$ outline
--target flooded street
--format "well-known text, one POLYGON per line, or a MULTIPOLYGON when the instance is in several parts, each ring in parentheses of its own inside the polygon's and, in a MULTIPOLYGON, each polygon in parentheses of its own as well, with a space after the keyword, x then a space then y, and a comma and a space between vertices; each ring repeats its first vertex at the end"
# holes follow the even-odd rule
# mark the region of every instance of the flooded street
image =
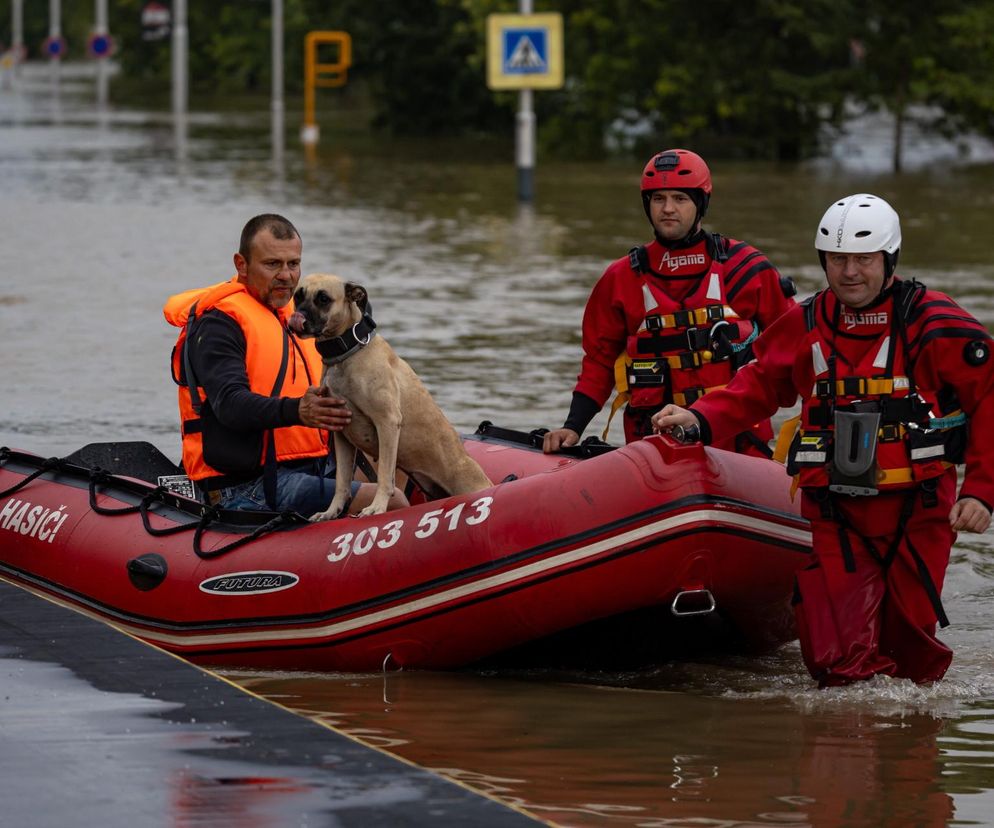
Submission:
MULTIPOLYGON (((196 109, 180 126, 167 114, 119 106, 97 112, 90 80, 67 76, 56 90, 45 67, 29 67, 16 89, 0 89, 0 388, 0 445, 60 457, 89 442, 148 440, 175 461, 180 453, 175 394, 168 363, 176 332, 162 319, 162 303, 173 293, 230 278, 241 227, 256 212, 282 212, 301 230, 304 272, 330 271, 367 286, 380 330, 416 369, 459 431, 472 431, 484 419, 517 430, 561 425, 581 357, 579 322, 589 289, 608 263, 650 236, 638 194, 639 163, 561 164, 538 158, 535 205, 517 204, 511 140, 454 144, 369 138, 343 111, 324 127, 320 146, 306 153, 296 140, 297 115, 288 114, 286 156, 272 157, 266 103, 253 112, 196 109)), ((994 824, 994 536, 960 536, 942 594, 952 625, 940 635, 957 653, 946 679, 932 688, 883 679, 851 688, 817 691, 803 667, 796 642, 763 657, 714 655, 634 674, 574 674, 537 671, 352 675, 227 673, 249 690, 562 826, 833 826, 857 828, 994 824)), ((994 165, 956 166, 951 156, 923 143, 907 153, 912 171, 899 178, 859 163, 822 162, 796 166, 714 162, 715 191, 708 226, 757 245, 808 295, 824 281, 812 244, 815 223, 831 199, 861 190, 879 193, 900 211, 905 234, 899 271, 951 294, 994 330, 994 265, 988 241, 994 221, 994 165)), ((599 434, 607 419, 602 412, 587 433, 599 434)), ((619 420, 609 438, 621 442, 619 420)))

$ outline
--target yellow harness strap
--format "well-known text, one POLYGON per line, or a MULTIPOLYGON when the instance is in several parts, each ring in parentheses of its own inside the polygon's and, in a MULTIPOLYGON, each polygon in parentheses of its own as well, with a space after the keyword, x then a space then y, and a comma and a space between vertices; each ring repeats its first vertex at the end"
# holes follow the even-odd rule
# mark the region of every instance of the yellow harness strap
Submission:
POLYGON ((787 460, 787 456, 795 435, 800 427, 801 417, 801 413, 793 417, 785 420, 781 426, 774 450, 772 459, 780 463, 785 465, 787 460))
POLYGON ((607 423, 602 434, 602 440, 607 441, 610 424, 617 411, 629 401, 630 397, 627 368, 630 363, 630 359, 624 351, 617 359, 614 366, 615 381, 617 393, 613 401, 607 423))
MULTIPOLYGON (((852 383, 854 379, 858 381, 858 389, 855 393, 860 396, 867 395, 891 395, 897 390, 908 389, 908 377, 883 378, 849 377, 835 381, 835 395, 840 396, 847 396, 846 382, 852 383)), ((824 384, 827 388, 828 383, 824 380, 824 384)))
MULTIPOLYGON (((877 483, 881 485, 906 484, 914 482, 912 470, 910 467, 879 470, 877 476, 877 483)), ((942 465, 944 469, 950 468, 954 465, 946 461, 942 461, 942 465)))
MULTIPOLYGON (((686 327, 685 320, 689 320, 693 325, 703 325, 715 320, 709 318, 708 307, 681 312, 679 324, 677 320, 677 314, 665 314, 659 316, 662 330, 680 327, 686 327)), ((725 320, 738 320, 739 316, 731 306, 723 305, 721 318, 725 320)))
MULTIPOLYGON (((801 419, 801 413, 784 421, 778 434, 772 457, 774 461, 786 465, 787 457, 795 436, 800 427, 801 419)), ((789 493, 792 503, 794 499, 799 486, 800 474, 794 474, 789 493)))
POLYGON ((700 393, 692 401, 688 402, 686 396, 683 392, 674 392, 673 395, 674 403, 679 406, 686 407, 706 394, 727 387, 723 384, 701 389, 700 393))

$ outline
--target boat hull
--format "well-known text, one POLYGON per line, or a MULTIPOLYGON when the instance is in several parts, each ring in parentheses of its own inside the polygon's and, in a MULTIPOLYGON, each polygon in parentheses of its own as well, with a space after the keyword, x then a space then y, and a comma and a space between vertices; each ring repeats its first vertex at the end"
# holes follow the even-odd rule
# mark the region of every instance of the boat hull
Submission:
MULTIPOLYGON (((234 667, 356 671, 375 669, 459 667, 562 631, 647 608, 672 606, 682 615, 721 613, 754 646, 774 645, 793 636, 789 608, 794 572, 807 562, 811 533, 791 502, 784 470, 773 463, 655 437, 588 459, 551 455, 500 440, 467 437, 466 447, 498 484, 475 494, 421 503, 379 516, 282 527, 246 541, 259 524, 239 526, 225 520, 200 521, 200 504, 173 495, 153 497, 154 485, 72 468, 52 468, 0 499, 0 575, 195 662, 234 667)), ((0 467, 0 494, 32 475, 32 462, 15 451, 0 467)))

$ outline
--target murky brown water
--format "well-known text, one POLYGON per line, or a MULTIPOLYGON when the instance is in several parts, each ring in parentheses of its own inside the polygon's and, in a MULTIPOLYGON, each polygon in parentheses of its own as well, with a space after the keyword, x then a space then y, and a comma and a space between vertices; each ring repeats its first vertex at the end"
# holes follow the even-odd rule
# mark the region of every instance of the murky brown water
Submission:
MULTIPOLYGON (((560 165, 539 159, 535 207, 517 205, 510 143, 448 144, 373 141, 350 129, 345 116, 324 130, 322 145, 309 157, 295 144, 292 114, 285 159, 270 157, 268 113, 194 112, 184 133, 161 114, 119 107, 96 114, 87 85, 65 82, 56 97, 44 73, 26 78, 17 91, 0 90, 0 383, 0 444, 58 456, 91 441, 149 439, 175 460, 180 452, 168 360, 174 334, 161 318, 161 303, 172 292, 228 278, 241 224, 254 213, 274 210, 290 216, 304 236, 304 270, 331 270, 368 286, 381 330, 421 374, 459 430, 470 431, 483 419, 522 429, 561 424, 578 364, 580 315, 587 292, 608 261, 649 236, 639 202, 636 164, 560 165)), ((721 657, 664 665, 648 674, 595 676, 394 674, 387 676, 237 675, 244 685, 406 758, 511 800, 558 824, 584 826, 885 826, 994 825, 994 568, 990 536, 966 538, 956 546, 944 596, 953 625, 943 635, 957 655, 947 679, 931 689, 885 680, 834 692, 813 691, 793 644, 767 657, 721 657)), ((936 160, 902 178, 833 163, 788 167, 718 163, 710 225, 759 245, 808 294, 822 279, 811 245, 814 224, 831 198, 866 189, 888 197, 902 213, 905 237, 901 271, 954 294, 990 327, 994 327, 994 272, 988 242, 994 216, 994 166, 957 167, 936 146, 923 144, 908 156, 936 160)))

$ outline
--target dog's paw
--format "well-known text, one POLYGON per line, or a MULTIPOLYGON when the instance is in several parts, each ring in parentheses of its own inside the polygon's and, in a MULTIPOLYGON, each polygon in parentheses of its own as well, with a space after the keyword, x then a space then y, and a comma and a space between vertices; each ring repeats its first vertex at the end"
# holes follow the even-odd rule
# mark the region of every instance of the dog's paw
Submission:
POLYGON ((309 522, 321 522, 331 520, 337 518, 338 514, 330 510, 316 513, 309 517, 309 522))
POLYGON ((360 511, 357 515, 357 517, 365 517, 377 515, 385 513, 387 510, 386 504, 381 505, 374 502, 360 511))

